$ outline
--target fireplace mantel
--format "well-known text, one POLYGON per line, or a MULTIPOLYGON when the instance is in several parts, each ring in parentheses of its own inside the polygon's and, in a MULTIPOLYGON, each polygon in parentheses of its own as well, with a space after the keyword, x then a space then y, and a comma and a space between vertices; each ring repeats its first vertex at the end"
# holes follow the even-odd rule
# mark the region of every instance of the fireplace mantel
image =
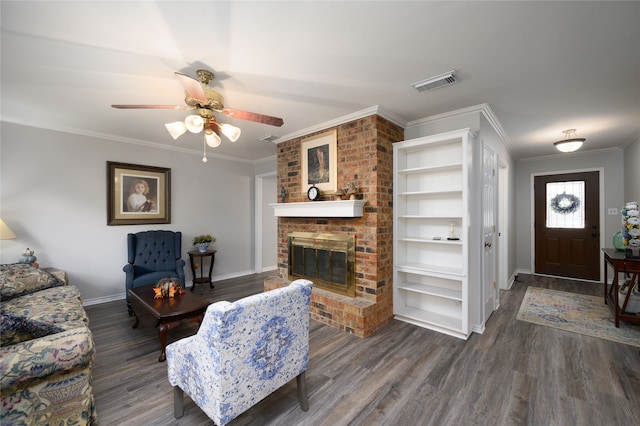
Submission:
POLYGON ((268 205, 274 208, 274 216, 279 217, 363 217, 363 208, 367 200, 338 200, 336 201, 321 201, 305 202, 283 203, 273 203, 268 205))

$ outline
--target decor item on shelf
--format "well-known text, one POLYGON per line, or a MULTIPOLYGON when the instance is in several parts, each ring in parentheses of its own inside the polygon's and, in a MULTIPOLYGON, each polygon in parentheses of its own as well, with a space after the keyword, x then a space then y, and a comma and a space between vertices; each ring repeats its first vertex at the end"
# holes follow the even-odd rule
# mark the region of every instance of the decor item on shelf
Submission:
POLYGON ((162 279, 157 282, 154 288, 154 299, 168 298, 172 298, 185 292, 182 286, 181 280, 175 277, 168 276, 162 279))
POLYGON ((282 186, 280 191, 281 201, 283 203, 285 202, 287 193, 286 188, 283 186, 282 186))
POLYGON ((354 182, 351 182, 348 188, 345 189, 346 194, 350 195, 349 196, 349 199, 353 200, 357 199, 358 189, 354 182))
POLYGON ((31 248, 27 248, 22 252, 22 256, 19 259, 19 263, 24 263, 33 264, 37 259, 35 255, 34 254, 34 250, 29 249, 31 248))
POLYGON ((565 139, 555 142, 554 145, 558 150, 562 152, 567 153, 573 152, 577 150, 582 146, 585 141, 585 138, 578 138, 576 135, 576 129, 568 129, 561 132, 565 135, 565 139))
POLYGON ((197 246, 199 251, 203 253, 206 252, 210 244, 216 241, 215 237, 214 237, 210 234, 202 234, 197 236, 193 237, 192 244, 193 246, 197 246))
POLYGON ((12 231, 4 222, 1 218, 0 220, 0 240, 3 240, 16 239, 16 236, 12 231))
POLYGON ((201 133, 204 129, 203 156, 202 162, 207 162, 206 151, 206 145, 215 148, 221 144, 220 131, 232 142, 236 142, 240 136, 242 130, 230 124, 219 124, 213 114, 218 113, 234 118, 256 122, 279 127, 283 125, 283 119, 251 112, 224 107, 224 99, 222 95, 208 86, 209 82, 214 79, 214 75, 210 70, 196 70, 199 80, 179 72, 175 72, 185 89, 185 102, 188 106, 160 105, 110 105, 114 108, 121 109, 169 109, 196 110, 196 114, 187 116, 184 121, 169 122, 165 126, 170 134, 175 140, 187 131, 194 133, 201 133))

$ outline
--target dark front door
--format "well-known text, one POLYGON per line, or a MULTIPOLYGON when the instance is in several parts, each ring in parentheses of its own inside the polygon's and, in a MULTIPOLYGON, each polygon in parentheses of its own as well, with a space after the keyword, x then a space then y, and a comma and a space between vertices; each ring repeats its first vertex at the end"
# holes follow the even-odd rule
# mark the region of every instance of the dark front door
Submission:
POLYGON ((572 173, 556 175, 538 176, 534 178, 535 216, 535 272, 545 274, 575 278, 594 280, 600 280, 600 264, 599 197, 599 172, 590 172, 572 173))

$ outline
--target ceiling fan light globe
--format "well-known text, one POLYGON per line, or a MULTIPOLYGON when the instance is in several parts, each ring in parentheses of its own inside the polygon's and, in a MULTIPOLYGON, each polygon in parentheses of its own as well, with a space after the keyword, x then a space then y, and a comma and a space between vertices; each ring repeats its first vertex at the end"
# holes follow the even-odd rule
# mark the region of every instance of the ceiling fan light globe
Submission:
POLYGON ((175 140, 187 131, 187 129, 184 123, 180 121, 176 121, 178 122, 166 123, 165 126, 170 134, 173 138, 175 140))
POLYGON ((214 132, 210 130, 206 130, 208 131, 205 131, 205 139, 208 146, 212 148, 218 147, 221 143, 221 140, 219 136, 214 132))
POLYGON ((241 134, 241 129, 232 125, 226 123, 219 126, 223 134, 232 142, 233 142, 237 141, 241 134))
POLYGON ((198 115, 191 115, 186 118, 184 123, 186 127, 186 129, 193 133, 197 133, 201 132, 204 126, 204 122, 203 118, 198 115))

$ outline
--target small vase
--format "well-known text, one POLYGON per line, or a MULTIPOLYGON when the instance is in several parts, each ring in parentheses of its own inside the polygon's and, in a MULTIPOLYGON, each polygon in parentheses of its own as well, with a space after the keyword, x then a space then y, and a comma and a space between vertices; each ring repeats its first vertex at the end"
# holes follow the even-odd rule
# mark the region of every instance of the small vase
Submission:
POLYGON ((615 233, 613 237, 613 245, 616 250, 621 251, 625 251, 625 246, 623 242, 623 239, 622 232, 618 231, 620 232, 615 233))
POLYGON ((198 244, 198 248, 199 252, 203 253, 207 251, 210 244, 211 243, 204 242, 198 244))

